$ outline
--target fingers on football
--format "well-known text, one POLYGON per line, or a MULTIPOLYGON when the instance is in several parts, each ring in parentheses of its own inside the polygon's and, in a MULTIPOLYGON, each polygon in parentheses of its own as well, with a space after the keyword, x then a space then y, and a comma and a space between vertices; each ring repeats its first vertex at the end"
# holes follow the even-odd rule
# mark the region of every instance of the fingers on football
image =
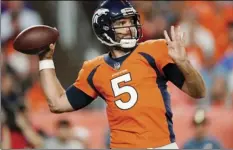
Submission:
POLYGON ((57 44, 50 44, 49 48, 50 46, 50 50, 54 51, 55 49, 55 45, 57 44))

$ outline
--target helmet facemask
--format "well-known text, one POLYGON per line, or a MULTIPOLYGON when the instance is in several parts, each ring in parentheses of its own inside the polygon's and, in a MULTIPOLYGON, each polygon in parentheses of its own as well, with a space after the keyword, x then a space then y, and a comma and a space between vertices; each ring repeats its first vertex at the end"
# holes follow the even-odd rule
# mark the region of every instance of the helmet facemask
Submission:
MULTIPOLYGON (((114 11, 115 14, 108 9, 106 8, 101 8, 96 11, 93 16, 92 22, 92 26, 96 35, 98 40, 99 40, 104 44, 111 47, 117 47, 125 49, 130 48, 134 48, 137 44, 138 40, 142 37, 142 31, 140 21, 140 17, 139 15, 134 8, 130 6, 126 8, 125 9, 123 5, 122 8, 123 9, 117 8, 120 9, 120 13, 119 10, 118 11, 119 13, 115 12, 114 11), (114 26, 114 23, 122 19, 126 19, 127 18, 132 18, 132 22, 130 24, 126 24, 121 26, 114 26), (121 28, 130 31, 130 37, 124 38, 119 37, 119 32, 122 31, 121 28), (125 26, 128 25, 130 26, 125 26)), ((120 5, 122 5, 122 3, 117 3, 119 8, 119 4, 120 5)), ((113 2, 117 2, 119 1, 115 1, 113 2)), ((115 6, 114 6, 114 7, 118 8, 115 6)))
POLYGON ((117 45, 123 48, 130 48, 135 47, 138 41, 141 37, 142 33, 141 29, 141 25, 140 25, 138 16, 136 15, 132 16, 128 16, 123 18, 116 19, 112 24, 112 31, 114 35, 114 39, 113 40, 117 43, 118 43, 117 45), (127 19, 125 18, 130 19, 131 23, 131 25, 127 26, 123 26, 119 25, 113 26, 118 22, 119 22, 121 23, 121 19, 127 19))

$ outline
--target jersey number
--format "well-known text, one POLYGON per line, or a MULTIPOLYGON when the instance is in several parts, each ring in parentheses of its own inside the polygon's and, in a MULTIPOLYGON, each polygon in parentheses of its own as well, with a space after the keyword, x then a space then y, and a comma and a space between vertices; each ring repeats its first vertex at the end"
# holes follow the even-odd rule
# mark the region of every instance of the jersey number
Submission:
POLYGON ((128 82, 132 80, 130 74, 131 73, 129 73, 118 77, 111 80, 111 83, 114 95, 116 97, 122 94, 127 93, 130 95, 130 99, 126 102, 124 102, 120 99, 116 100, 115 103, 120 109, 125 109, 123 110, 129 109, 135 105, 138 99, 138 95, 135 89, 131 86, 127 86, 119 87, 119 83, 124 82, 128 82))

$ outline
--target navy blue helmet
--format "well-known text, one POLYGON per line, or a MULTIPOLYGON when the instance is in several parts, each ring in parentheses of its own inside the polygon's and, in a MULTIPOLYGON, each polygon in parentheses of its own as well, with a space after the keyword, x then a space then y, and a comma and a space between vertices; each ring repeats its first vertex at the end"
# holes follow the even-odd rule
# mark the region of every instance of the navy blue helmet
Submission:
POLYGON ((102 2, 101 2, 99 6, 96 10, 93 16, 92 21, 92 27, 97 38, 104 44, 110 46, 118 46, 124 48, 131 48, 135 46, 140 38, 142 37, 142 33, 140 21, 140 17, 138 13, 133 7, 127 0, 106 0, 102 2), (118 28, 114 27, 113 28, 113 23, 117 20, 125 18, 131 17, 133 20, 133 26, 128 26, 123 28, 134 28, 136 33, 137 34, 133 35, 130 29, 131 34, 131 38, 124 38, 119 41, 116 41, 116 34, 115 30, 118 28))

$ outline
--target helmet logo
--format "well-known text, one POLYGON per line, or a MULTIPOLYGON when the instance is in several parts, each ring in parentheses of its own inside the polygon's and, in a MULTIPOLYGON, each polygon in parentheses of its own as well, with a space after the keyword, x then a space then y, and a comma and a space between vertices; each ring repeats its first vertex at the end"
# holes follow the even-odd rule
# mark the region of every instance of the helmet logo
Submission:
POLYGON ((95 13, 93 17, 93 20, 91 20, 95 23, 98 23, 98 19, 101 15, 105 14, 106 15, 108 11, 109 13, 109 9, 101 8, 102 9, 98 9, 95 13))
POLYGON ((106 31, 110 30, 109 29, 109 27, 107 26, 103 26, 103 29, 106 31))

